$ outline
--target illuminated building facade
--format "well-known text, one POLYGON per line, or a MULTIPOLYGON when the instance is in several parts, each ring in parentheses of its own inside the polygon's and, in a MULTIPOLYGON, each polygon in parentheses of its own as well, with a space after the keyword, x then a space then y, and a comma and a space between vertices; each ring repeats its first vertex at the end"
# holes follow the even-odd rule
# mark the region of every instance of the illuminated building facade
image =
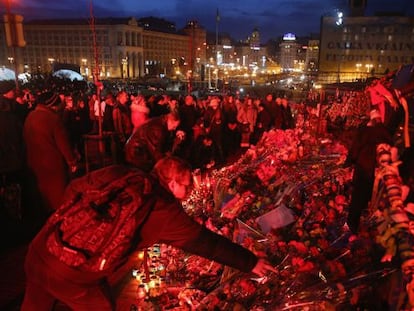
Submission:
MULTIPOLYGON (((51 72, 55 64, 69 64, 78 66, 82 75, 91 79, 98 63, 100 79, 113 78, 125 78, 134 79, 149 75, 158 75, 163 74, 172 75, 181 70, 184 74, 191 69, 188 62, 205 62, 206 55, 205 48, 206 37, 205 30, 197 25, 190 33, 173 31, 166 32, 160 31, 155 31, 141 27, 135 18, 106 18, 95 20, 93 29, 89 20, 72 19, 32 21, 24 25, 24 30, 26 46, 18 49, 18 72, 41 73, 51 72), (93 43, 95 38, 96 47, 93 43)), ((12 67, 9 52, 6 46, 3 31, 0 35, 0 65, 12 67)))
POLYGON ((137 22, 134 18, 110 18, 96 20, 93 32, 90 23, 86 20, 53 20, 35 21, 25 24, 25 36, 27 43, 26 47, 21 51, 22 57, 22 62, 29 72, 51 72, 54 63, 65 63, 79 65, 81 74, 90 78, 96 72, 96 64, 98 64, 99 78, 111 78, 116 77, 127 78, 137 78, 144 74, 143 59, 142 28, 138 27, 137 22))
POLYGON ((289 72, 293 71, 297 68, 298 58, 298 52, 300 48, 300 44, 296 41, 296 37, 293 33, 288 33, 283 36, 283 40, 281 42, 279 46, 280 50, 280 64, 283 72, 289 72))
POLYGON ((190 51, 189 60, 189 68, 192 72, 192 76, 197 78, 201 78, 205 71, 205 65, 207 61, 207 51, 206 47, 207 35, 205 29, 201 27, 197 21, 189 21, 183 31, 187 35, 189 39, 189 46, 188 50, 190 51))
POLYGON ((305 66, 305 70, 308 72, 314 72, 318 71, 319 63, 318 65, 319 55, 319 40, 312 39, 308 41, 308 44, 306 50, 305 66))
MULTIPOLYGON (((258 30, 254 29, 251 35, 245 40, 235 43, 234 43, 228 34, 220 34, 217 47, 218 55, 218 65, 229 66, 227 65, 246 67, 258 67, 262 68, 266 66, 265 60, 267 56, 266 48, 262 47, 260 43, 260 34, 258 30)), ((216 51, 215 42, 212 40, 208 40, 207 45, 207 57, 210 61, 215 58, 216 51)))
POLYGON ((338 25, 335 17, 325 16, 321 20, 321 34, 319 66, 319 77, 322 82, 336 82, 353 81, 377 75, 382 75, 387 72, 397 69, 400 65, 414 63, 414 17, 394 16, 344 16, 342 24, 338 25))
POLYGON ((187 67, 190 54, 189 51, 189 40, 188 36, 154 31, 144 30, 143 36, 145 67, 145 75, 157 75, 162 74, 169 75, 173 74, 182 75, 180 68, 187 67))
POLYGON ((181 32, 176 32, 174 24, 159 18, 149 17, 140 19, 140 24, 144 28, 143 35, 143 42, 145 65, 145 75, 161 75, 182 77, 186 77, 190 71, 199 73, 201 64, 205 63, 206 57, 206 31, 195 21, 189 21, 186 26, 181 32))

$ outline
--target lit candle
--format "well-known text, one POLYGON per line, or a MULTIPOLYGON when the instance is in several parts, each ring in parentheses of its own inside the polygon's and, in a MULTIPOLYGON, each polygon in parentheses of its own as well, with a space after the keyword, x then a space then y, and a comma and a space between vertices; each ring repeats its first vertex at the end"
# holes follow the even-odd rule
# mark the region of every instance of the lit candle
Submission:
POLYGON ((138 258, 139 260, 143 260, 144 258, 144 252, 142 251, 141 250, 138 254, 138 258))
POLYGON ((147 294, 146 288, 144 284, 142 284, 138 286, 137 293, 137 298, 140 299, 146 299, 144 298, 148 295, 147 294))
POLYGON ((198 169, 196 169, 193 174, 193 181, 195 188, 196 188, 200 187, 201 177, 201 171, 198 169))
POLYGON ((208 189, 211 187, 211 184, 209 175, 206 175, 206 185, 208 189))
POLYGON ((154 288, 159 281, 158 277, 154 275, 152 276, 151 276, 149 284, 148 282, 148 287, 150 288, 154 288))

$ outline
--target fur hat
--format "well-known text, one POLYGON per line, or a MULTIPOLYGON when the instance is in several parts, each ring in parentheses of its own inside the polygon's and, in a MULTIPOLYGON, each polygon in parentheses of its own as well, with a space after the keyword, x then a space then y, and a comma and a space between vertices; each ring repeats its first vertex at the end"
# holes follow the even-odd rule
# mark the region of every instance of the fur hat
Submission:
POLYGON ((15 81, 11 80, 3 80, 1 81, 0 82, 0 94, 5 94, 12 90, 16 88, 16 86, 15 81))
POLYGON ((54 92, 50 91, 46 91, 44 92, 39 94, 37 98, 37 103, 40 104, 44 105, 48 107, 51 107, 60 103, 60 99, 58 95, 54 92))

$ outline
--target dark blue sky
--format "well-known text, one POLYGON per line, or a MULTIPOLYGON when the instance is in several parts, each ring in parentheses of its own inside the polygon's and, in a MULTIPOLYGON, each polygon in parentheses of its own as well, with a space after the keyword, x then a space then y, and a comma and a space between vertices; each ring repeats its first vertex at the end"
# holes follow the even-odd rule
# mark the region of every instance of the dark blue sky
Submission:
MULTIPOLYGON (((188 20, 193 19, 198 20, 202 26, 211 32, 215 32, 216 9, 219 9, 220 16, 219 31, 229 33, 234 39, 244 39, 251 33, 254 28, 258 28, 261 35, 261 40, 264 44, 268 39, 277 37, 288 32, 292 32, 298 35, 306 35, 319 32, 320 15, 332 13, 337 9, 343 10, 347 9, 348 0, 98 0, 2 0, 10 2, 13 12, 23 14, 25 19, 44 18, 89 18, 91 3, 95 17, 124 17, 133 16, 138 18, 146 16, 161 17, 176 23, 178 29, 183 27, 188 20)), ((370 16, 373 12, 382 11, 404 12, 408 16, 414 16, 414 0, 368 0, 367 12, 370 16)))

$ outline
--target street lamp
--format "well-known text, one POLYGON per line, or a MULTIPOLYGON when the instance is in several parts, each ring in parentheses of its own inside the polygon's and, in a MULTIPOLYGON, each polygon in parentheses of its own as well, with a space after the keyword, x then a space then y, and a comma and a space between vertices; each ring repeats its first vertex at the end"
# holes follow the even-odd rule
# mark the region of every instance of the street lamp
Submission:
POLYGON ((55 61, 55 59, 53 58, 48 58, 48 61, 50 65, 51 70, 50 68, 51 73, 53 70, 53 64, 55 61))
POLYGON ((122 69, 122 73, 121 71, 122 77, 123 78, 125 78, 127 72, 127 68, 126 68, 128 65, 128 57, 125 57, 121 59, 122 69))
POLYGON ((81 60, 83 68, 85 78, 86 76, 86 79, 89 75, 89 70, 87 66, 87 60, 86 58, 82 58, 81 60))
POLYGON ((356 66, 356 71, 357 71, 356 75, 356 79, 360 78, 359 75, 362 64, 360 63, 358 63, 354 66, 356 66))
MULTIPOLYGON (((340 12, 342 11, 337 10, 336 12, 336 16, 335 25, 339 27, 343 25, 344 21, 344 13, 340 12)), ((336 82, 340 83, 341 81, 341 65, 342 57, 341 57, 338 62, 338 68, 336 78, 336 82)))
POLYGON ((343 12, 339 11, 337 11, 336 14, 336 20, 335 22, 337 26, 341 26, 343 23, 343 12))

